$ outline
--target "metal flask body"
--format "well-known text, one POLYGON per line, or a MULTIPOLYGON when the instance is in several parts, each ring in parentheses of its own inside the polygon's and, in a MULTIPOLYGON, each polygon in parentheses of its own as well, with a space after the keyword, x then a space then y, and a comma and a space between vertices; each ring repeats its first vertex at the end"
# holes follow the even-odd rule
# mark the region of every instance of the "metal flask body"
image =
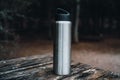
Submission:
MULTIPOLYGON (((68 17, 67 19, 68 16, 69 18, 69 14, 67 11, 66 14, 60 13, 57 15, 56 24, 55 31, 56 31, 55 35, 54 46, 54 62, 53 67, 55 74, 60 75, 69 75, 71 71, 70 67, 71 61, 71 20, 70 22, 68 17), (67 17, 65 19, 64 18, 64 17, 67 17), (60 15, 61 14, 63 15, 60 15)), ((59 9, 62 11, 65 11, 63 10, 59 9)))

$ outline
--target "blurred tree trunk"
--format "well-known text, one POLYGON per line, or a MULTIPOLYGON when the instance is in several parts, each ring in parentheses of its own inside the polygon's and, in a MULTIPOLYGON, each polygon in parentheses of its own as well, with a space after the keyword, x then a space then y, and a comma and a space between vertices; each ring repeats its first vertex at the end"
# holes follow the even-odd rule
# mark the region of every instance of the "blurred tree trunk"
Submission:
POLYGON ((74 34, 74 42, 77 43, 79 42, 79 34, 78 30, 79 26, 79 21, 80 9, 80 3, 79 5, 80 0, 76 0, 77 4, 76 11, 76 17, 75 21, 74 34))
POLYGON ((54 0, 49 1, 51 0, 48 0, 48 30, 49 28, 48 33, 48 39, 51 39, 52 37, 52 31, 51 27, 52 29, 51 24, 51 22, 52 18, 51 20, 52 16, 52 11, 53 5, 52 7, 53 2, 52 1, 54 0))
POLYGON ((55 0, 46 0, 44 1, 43 1, 45 5, 42 5, 45 7, 42 9, 45 9, 45 13, 44 13, 46 16, 46 23, 45 24, 47 28, 47 38, 50 39, 52 38, 51 23, 52 18, 51 20, 52 16, 53 2, 55 0))
POLYGON ((5 17, 4 20, 4 30, 5 34, 4 32, 5 41, 8 42, 8 33, 7 35, 9 27, 9 23, 7 17, 5 17))

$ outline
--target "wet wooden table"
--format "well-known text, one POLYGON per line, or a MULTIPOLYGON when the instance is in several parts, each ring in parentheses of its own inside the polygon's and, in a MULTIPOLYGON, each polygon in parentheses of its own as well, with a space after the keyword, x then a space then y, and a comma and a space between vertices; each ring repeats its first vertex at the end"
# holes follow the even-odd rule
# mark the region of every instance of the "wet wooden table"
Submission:
POLYGON ((59 76, 54 74, 53 71, 53 66, 52 68, 53 61, 53 57, 50 55, 35 55, 37 56, 24 57, 15 59, 0 61, 0 80, 120 80, 120 74, 118 73, 114 73, 110 71, 106 71, 102 69, 96 68, 86 64, 78 63, 74 63, 74 60, 73 63, 71 65, 72 69, 71 70, 71 74, 66 76, 59 76))

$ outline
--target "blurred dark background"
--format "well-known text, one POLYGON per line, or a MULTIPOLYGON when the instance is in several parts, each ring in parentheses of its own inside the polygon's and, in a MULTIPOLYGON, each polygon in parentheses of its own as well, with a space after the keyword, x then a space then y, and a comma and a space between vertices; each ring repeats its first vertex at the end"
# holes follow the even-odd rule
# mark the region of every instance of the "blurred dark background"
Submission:
POLYGON ((40 54, 44 54, 48 53, 52 54, 53 46, 52 48, 53 43, 55 22, 55 13, 57 8, 62 8, 70 12, 71 13, 72 29, 72 56, 75 61, 80 61, 80 62, 89 64, 107 69, 112 69, 110 70, 116 71, 120 70, 120 58, 119 60, 120 54, 120 4, 120 0, 0 0, 0 60, 2 60, 20 57, 40 54))
POLYGON ((118 0, 56 0, 50 0, 52 1, 46 0, 4 0, 0 0, 0 26, 1 34, 0 34, 3 38, 4 33, 6 33, 6 29, 8 31, 7 34, 12 33, 21 37, 26 35, 31 37, 35 35, 39 35, 39 37, 43 37, 45 38, 52 39, 53 35, 54 22, 55 22, 54 16, 56 8, 62 8, 68 10, 71 14, 71 20, 73 24, 72 27, 73 41, 77 42, 79 41, 74 38, 78 37, 79 38, 85 36, 91 36, 100 37, 104 35, 110 36, 119 37, 119 29, 120 31, 119 25, 120 27, 119 21, 120 13, 119 9, 119 5, 120 1, 118 0), (78 34, 75 35, 76 31, 78 34), (77 27, 77 30, 74 29, 77 27))

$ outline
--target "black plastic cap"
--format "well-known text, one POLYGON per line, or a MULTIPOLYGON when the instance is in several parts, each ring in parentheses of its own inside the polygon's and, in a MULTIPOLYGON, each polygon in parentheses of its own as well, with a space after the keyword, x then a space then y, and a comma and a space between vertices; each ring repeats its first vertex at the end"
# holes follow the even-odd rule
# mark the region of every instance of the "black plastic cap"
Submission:
POLYGON ((63 9, 59 8, 57 8, 56 15, 55 19, 56 17, 56 21, 70 21, 70 13, 67 11, 63 9))

